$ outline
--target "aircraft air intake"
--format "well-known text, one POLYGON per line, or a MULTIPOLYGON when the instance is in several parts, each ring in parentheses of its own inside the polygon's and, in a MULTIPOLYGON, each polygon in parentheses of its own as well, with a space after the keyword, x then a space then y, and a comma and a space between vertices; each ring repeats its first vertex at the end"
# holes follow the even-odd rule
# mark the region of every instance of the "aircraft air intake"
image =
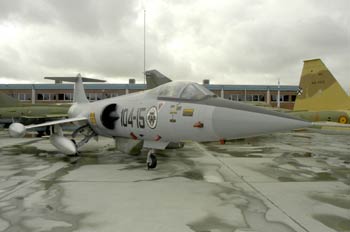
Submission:
POLYGON ((119 118, 119 116, 117 114, 117 104, 109 104, 111 105, 107 105, 103 110, 101 114, 101 121, 104 127, 111 130, 115 129, 115 120, 116 122, 119 118))

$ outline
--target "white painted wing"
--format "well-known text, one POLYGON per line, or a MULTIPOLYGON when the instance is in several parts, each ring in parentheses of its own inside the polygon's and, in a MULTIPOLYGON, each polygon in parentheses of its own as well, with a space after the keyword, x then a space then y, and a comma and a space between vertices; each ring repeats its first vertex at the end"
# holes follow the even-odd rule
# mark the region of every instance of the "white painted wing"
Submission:
POLYGON ((87 121, 88 119, 84 117, 79 117, 75 118, 71 118, 59 120, 52 121, 39 124, 25 126, 26 129, 30 129, 35 128, 48 126, 60 124, 70 123, 72 122, 87 121))

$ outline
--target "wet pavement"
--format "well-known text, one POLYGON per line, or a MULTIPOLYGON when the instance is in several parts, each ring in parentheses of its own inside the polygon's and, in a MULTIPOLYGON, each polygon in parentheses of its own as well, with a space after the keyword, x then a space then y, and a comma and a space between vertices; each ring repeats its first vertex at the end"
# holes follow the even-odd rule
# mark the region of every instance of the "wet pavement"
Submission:
POLYGON ((54 149, 46 138, 28 138, 18 139, 8 138, 3 130, 0 134, 0 231, 163 231, 194 231, 198 232, 211 231, 233 231, 237 232, 258 231, 281 232, 288 231, 350 231, 350 135, 330 135, 313 132, 301 132, 281 133, 242 140, 238 140, 221 145, 217 143, 187 143, 183 149, 162 151, 158 155, 158 167, 154 170, 148 171, 145 165, 146 153, 136 156, 129 156, 115 150, 113 140, 101 137, 98 142, 92 141, 84 148, 79 157, 66 157, 54 149))

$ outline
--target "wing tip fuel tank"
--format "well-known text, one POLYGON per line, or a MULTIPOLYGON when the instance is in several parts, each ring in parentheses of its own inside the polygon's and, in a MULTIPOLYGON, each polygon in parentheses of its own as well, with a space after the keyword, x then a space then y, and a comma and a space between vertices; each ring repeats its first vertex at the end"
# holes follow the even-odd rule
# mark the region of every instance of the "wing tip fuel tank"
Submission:
POLYGON ((26 129, 24 125, 20 123, 12 123, 9 128, 9 133, 11 137, 20 138, 18 137, 23 137, 25 135, 26 131, 26 129))

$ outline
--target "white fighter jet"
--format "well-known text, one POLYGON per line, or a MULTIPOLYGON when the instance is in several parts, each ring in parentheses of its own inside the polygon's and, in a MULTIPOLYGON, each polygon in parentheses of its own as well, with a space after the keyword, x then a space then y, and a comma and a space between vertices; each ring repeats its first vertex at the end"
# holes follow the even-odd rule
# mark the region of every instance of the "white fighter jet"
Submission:
POLYGON ((143 148, 149 149, 147 157, 147 168, 155 168, 157 164, 156 151, 169 148, 183 147, 183 141, 191 140, 200 142, 217 141, 223 143, 227 140, 254 136, 274 132, 308 127, 312 124, 285 114, 220 98, 204 87, 194 82, 170 82, 149 90, 93 102, 87 100, 82 81, 97 81, 94 79, 84 78, 79 75, 74 78, 64 78, 60 77, 50 78, 55 80, 75 82, 74 95, 74 102, 68 111, 69 118, 35 125, 25 126, 19 123, 12 123, 9 129, 10 135, 14 137, 23 137, 27 129, 50 126, 51 130, 50 142, 61 152, 67 154, 77 154, 80 148, 93 137, 102 136, 112 137, 116 140, 117 148, 128 153, 138 153, 143 148), (66 123, 73 123, 80 126, 72 133, 72 140, 64 136, 60 126, 66 123), (78 138, 83 138, 79 141, 74 141, 78 138), (84 136, 77 137, 78 133, 84 136))

